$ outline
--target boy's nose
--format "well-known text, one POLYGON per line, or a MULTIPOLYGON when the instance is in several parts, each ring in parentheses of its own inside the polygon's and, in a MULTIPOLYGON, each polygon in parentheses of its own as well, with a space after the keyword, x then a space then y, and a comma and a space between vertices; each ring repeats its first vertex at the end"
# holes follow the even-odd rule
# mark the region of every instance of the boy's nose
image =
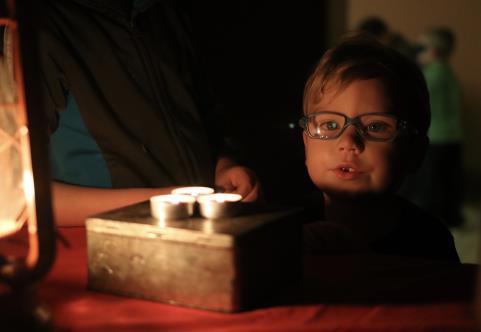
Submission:
POLYGON ((340 151, 351 151, 357 153, 364 151, 364 141, 357 129, 354 125, 349 125, 344 131, 338 139, 338 147, 340 151))

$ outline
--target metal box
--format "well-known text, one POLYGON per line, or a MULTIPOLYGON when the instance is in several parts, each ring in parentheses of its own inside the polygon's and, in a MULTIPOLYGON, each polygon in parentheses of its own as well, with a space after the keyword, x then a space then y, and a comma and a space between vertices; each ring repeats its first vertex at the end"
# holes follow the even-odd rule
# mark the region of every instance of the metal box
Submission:
POLYGON ((151 217, 148 201, 88 218, 86 222, 88 249, 88 287, 92 290, 217 311, 234 312, 259 306, 271 295, 287 284, 299 280, 301 275, 301 223, 298 217, 300 210, 270 209, 248 206, 240 216, 213 220, 198 218, 161 221, 151 217))

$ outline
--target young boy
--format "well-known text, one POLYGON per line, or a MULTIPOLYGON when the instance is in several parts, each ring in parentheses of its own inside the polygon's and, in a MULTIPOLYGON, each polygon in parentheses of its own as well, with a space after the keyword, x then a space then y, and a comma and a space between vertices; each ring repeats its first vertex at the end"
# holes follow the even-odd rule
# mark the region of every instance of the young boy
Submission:
POLYGON ((306 224, 305 242, 307 251, 337 252, 367 250, 377 253, 459 261, 451 234, 441 222, 394 194, 407 174, 416 170, 422 161, 428 141, 426 134, 430 123, 429 97, 423 75, 414 63, 395 51, 367 37, 354 36, 345 39, 334 48, 325 53, 306 84, 304 98, 304 117, 299 121, 304 130, 303 134, 307 168, 312 181, 323 193, 325 205, 325 222, 306 224))

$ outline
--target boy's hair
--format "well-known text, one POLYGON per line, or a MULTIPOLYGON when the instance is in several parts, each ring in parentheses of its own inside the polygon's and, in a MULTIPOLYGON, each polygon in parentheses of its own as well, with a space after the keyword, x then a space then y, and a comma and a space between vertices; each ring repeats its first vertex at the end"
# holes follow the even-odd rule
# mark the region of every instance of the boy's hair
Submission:
POLYGON ((437 55, 444 58, 448 58, 452 53, 454 49, 455 45, 455 36, 453 32, 449 28, 443 27, 438 27, 429 29, 424 33, 430 45, 435 51, 437 55))
POLYGON ((415 63, 395 50, 383 45, 370 36, 363 34, 345 36, 339 44, 329 50, 325 53, 309 78, 304 89, 304 114, 308 113, 311 106, 319 103, 323 96, 326 89, 332 86, 336 86, 342 89, 352 82, 357 80, 380 79, 384 84, 392 112, 416 128, 419 134, 426 135, 430 122, 430 107, 428 90, 422 73, 415 63))

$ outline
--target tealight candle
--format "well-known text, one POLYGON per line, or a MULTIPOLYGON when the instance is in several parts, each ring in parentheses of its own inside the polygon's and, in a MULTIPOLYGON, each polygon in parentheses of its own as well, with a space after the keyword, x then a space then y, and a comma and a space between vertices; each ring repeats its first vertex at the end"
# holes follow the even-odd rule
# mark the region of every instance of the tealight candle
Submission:
POLYGON ((197 198, 199 205, 200 214, 204 217, 210 219, 215 219, 225 217, 229 217, 234 215, 238 213, 239 207, 239 202, 242 198, 242 196, 238 194, 226 193, 214 193, 216 194, 202 195, 197 198))
POLYGON ((195 197, 186 195, 170 194, 165 195, 160 195, 154 196, 150 198, 150 203, 151 215, 156 218, 161 220, 168 219, 178 219, 187 218, 191 216, 194 211, 195 197))
POLYGON ((193 186, 189 187, 183 187, 177 188, 171 191, 172 194, 176 194, 189 195, 195 197, 197 197, 201 195, 205 195, 214 193, 214 189, 209 187, 193 186))

